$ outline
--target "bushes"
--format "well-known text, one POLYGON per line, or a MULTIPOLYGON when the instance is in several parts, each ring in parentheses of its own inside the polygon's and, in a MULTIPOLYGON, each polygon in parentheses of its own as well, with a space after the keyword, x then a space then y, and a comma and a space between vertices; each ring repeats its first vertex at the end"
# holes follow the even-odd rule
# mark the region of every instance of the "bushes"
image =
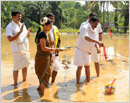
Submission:
POLYGON ((79 32, 79 30, 75 29, 59 29, 59 32, 62 33, 72 33, 79 32))

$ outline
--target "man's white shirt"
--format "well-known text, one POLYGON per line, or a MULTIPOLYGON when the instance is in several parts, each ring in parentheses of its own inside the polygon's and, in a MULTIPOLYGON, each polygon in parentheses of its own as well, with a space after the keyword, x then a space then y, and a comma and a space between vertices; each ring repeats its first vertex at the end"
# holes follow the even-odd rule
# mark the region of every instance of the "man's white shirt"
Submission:
POLYGON ((92 29, 92 27, 90 23, 85 24, 87 25, 82 25, 80 29, 80 33, 77 41, 76 47, 80 49, 82 51, 87 52, 91 52, 92 47, 96 44, 91 42, 90 42, 86 40, 85 41, 85 36, 87 36, 96 40, 98 40, 98 33, 96 29, 92 29))
MULTIPOLYGON (((100 23, 99 22, 96 28, 96 29, 98 33, 98 38, 99 38, 99 33, 102 33, 102 28, 100 23)), ((87 25, 89 22, 89 20, 88 20, 84 22, 80 25, 79 32, 81 31, 81 28, 83 25, 87 25)), ((98 39, 98 40, 99 40, 99 39, 98 39)))
POLYGON ((53 28, 54 30, 54 26, 52 24, 52 27, 50 31, 52 41, 55 41, 54 32, 53 28))
MULTIPOLYGON (((29 51, 29 48, 27 36, 27 30, 25 24, 23 30, 23 31, 19 36, 19 37, 11 42, 11 51, 14 52, 20 52, 20 50, 18 44, 19 43, 25 43, 25 51, 29 51)), ((7 25, 6 30, 6 36, 13 36, 17 34, 19 32, 22 25, 22 24, 21 22, 19 27, 12 19, 12 22, 11 23, 7 25)))

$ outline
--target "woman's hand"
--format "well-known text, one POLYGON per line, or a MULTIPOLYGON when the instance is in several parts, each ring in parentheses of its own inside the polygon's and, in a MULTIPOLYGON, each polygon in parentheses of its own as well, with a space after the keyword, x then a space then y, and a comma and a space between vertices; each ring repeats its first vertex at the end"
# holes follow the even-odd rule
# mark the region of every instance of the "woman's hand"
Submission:
POLYGON ((55 45, 55 41, 53 41, 52 40, 51 45, 55 45))
POLYGON ((55 51, 62 51, 64 50, 60 48, 56 48, 55 51))

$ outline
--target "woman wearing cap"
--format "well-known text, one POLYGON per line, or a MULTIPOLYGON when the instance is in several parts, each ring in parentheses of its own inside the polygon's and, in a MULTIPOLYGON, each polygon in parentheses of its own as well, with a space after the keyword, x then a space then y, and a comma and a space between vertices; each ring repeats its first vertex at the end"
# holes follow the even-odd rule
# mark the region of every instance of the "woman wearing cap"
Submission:
POLYGON ((52 22, 49 18, 45 17, 43 18, 42 18, 40 22, 42 23, 40 24, 44 26, 44 28, 39 34, 37 38, 38 39, 37 46, 37 51, 35 57, 35 71, 37 76, 39 80, 39 82, 40 84, 38 89, 41 94, 44 95, 44 90, 45 86, 48 86, 48 84, 51 72, 51 64, 52 64, 51 60, 52 54, 51 52, 58 51, 62 51, 62 49, 58 48, 51 48, 52 42, 51 44, 50 35, 46 32, 50 31, 50 30, 52 27, 52 22))

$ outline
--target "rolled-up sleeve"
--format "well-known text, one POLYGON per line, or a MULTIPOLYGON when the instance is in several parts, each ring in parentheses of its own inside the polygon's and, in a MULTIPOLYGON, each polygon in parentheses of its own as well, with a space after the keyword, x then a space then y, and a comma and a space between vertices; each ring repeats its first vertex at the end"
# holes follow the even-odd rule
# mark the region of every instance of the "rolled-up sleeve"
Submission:
POLYGON ((81 27, 81 34, 83 37, 88 36, 89 37, 87 29, 85 27, 81 27))
POLYGON ((12 36, 13 34, 13 32, 11 26, 7 26, 6 29, 6 36, 12 36))
POLYGON ((102 33, 103 32, 102 29, 100 22, 98 25, 98 33, 102 33))

